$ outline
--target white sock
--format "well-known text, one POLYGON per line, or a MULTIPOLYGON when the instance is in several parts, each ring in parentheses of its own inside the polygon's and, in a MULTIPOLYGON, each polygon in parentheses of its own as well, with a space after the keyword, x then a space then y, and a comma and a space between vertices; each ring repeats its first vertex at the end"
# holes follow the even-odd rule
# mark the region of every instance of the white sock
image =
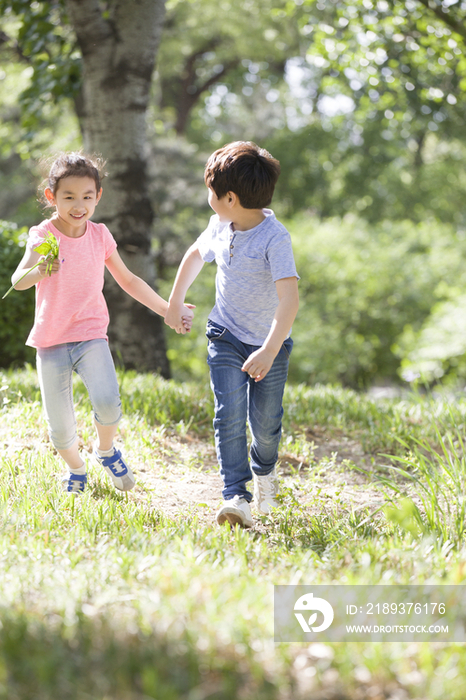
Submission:
POLYGON ((102 457, 109 456, 113 455, 114 449, 113 444, 112 447, 111 446, 110 450, 104 451, 96 447, 96 452, 97 450, 98 455, 102 457))
POLYGON ((83 460, 83 463, 81 467, 77 469, 73 469, 69 468, 69 471, 74 474, 81 475, 85 475, 86 473, 86 464, 83 460))

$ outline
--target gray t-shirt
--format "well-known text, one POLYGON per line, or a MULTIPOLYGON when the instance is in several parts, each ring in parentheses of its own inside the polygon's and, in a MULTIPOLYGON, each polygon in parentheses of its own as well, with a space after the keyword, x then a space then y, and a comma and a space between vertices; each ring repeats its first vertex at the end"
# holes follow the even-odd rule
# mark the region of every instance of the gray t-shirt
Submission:
POLYGON ((205 262, 217 261, 216 290, 216 303, 209 316, 211 320, 226 328, 242 342, 258 346, 262 345, 269 332, 279 300, 275 285, 277 280, 289 277, 299 277, 296 271, 293 255, 290 235, 286 229, 276 218, 272 210, 264 209, 265 220, 249 231, 235 231, 229 222, 221 222, 217 215, 212 216, 208 227, 199 237, 197 241, 199 252, 205 262))

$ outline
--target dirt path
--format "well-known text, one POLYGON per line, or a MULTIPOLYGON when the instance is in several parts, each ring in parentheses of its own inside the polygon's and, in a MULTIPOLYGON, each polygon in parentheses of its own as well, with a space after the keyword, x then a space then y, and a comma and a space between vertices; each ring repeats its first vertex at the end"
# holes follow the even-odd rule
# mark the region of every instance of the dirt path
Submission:
MULTIPOLYGON (((222 502, 222 481, 219 475, 214 447, 211 442, 188 438, 166 438, 160 456, 149 466, 134 466, 138 484, 132 495, 142 504, 160 511, 173 518, 196 514, 202 524, 215 524, 215 515, 222 502)), ((311 440, 314 446, 312 464, 300 463, 291 455, 281 454, 278 471, 282 486, 291 489, 299 502, 313 513, 321 512, 323 499, 356 509, 377 509, 383 502, 383 496, 368 476, 354 469, 354 465, 370 471, 370 455, 365 454, 360 444, 343 436, 329 437, 322 433, 314 433, 311 440)))
MULTIPOLYGON (((202 439, 188 435, 183 437, 167 434, 162 437, 155 435, 150 464, 141 462, 136 445, 133 453, 124 450, 136 474, 137 486, 131 493, 130 497, 140 503, 142 507, 160 511, 173 518, 196 514, 201 524, 215 525, 215 515, 222 502, 222 482, 219 475, 214 445, 211 436, 202 439)), ((371 477, 371 455, 366 454, 358 441, 341 434, 329 434, 318 428, 308 431, 307 438, 310 448, 309 462, 300 463, 293 455, 281 451, 278 469, 282 490, 290 489, 297 501, 313 514, 320 514, 326 505, 336 504, 343 508, 376 510, 383 502, 383 496, 371 477), (368 474, 361 473, 357 468, 367 470, 368 474)), ((1 421, 0 426, 0 448, 3 456, 22 469, 26 461, 36 456, 44 456, 53 451, 43 424, 39 425, 39 430, 17 436, 9 421, 1 421)), ((80 436, 80 447, 83 453, 92 451, 92 441, 84 443, 80 436)), ((122 434, 127 429, 123 425, 122 434)))

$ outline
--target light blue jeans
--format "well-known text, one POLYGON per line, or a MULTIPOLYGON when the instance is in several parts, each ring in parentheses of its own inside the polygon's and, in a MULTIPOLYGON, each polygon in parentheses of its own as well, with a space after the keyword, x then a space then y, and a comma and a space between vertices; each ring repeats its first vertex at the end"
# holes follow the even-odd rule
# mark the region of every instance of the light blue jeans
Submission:
POLYGON ((44 410, 51 440, 56 449, 62 450, 70 448, 76 440, 76 422, 73 399, 72 375, 75 371, 85 383, 94 412, 95 421, 103 425, 116 425, 121 417, 121 404, 117 379, 114 365, 107 341, 101 338, 89 341, 66 343, 50 347, 37 349, 37 369, 44 410))
POLYGON ((246 359, 260 347, 243 343, 228 330, 209 320, 207 326, 206 335, 208 339, 208 362, 215 405, 214 427, 217 456, 224 485, 223 496, 226 501, 238 494, 250 502, 253 496, 246 487, 247 482, 252 479, 251 467, 256 475, 267 475, 274 469, 277 460, 283 413, 282 401, 288 370, 289 359, 293 344, 291 338, 286 339, 270 370, 263 380, 256 382, 240 369, 246 359), (248 421, 252 437, 249 457, 246 428, 248 421))

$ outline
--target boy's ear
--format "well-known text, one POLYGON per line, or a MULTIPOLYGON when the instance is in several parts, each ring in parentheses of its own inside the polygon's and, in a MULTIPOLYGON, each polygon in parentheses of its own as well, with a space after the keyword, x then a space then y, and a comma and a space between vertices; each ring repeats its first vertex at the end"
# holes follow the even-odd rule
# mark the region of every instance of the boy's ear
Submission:
POLYGON ((225 196, 226 201, 229 207, 234 207, 239 200, 238 196, 233 192, 229 191, 225 196))
POLYGON ((52 191, 48 187, 44 190, 44 194, 47 200, 50 204, 55 204, 55 199, 52 191))

